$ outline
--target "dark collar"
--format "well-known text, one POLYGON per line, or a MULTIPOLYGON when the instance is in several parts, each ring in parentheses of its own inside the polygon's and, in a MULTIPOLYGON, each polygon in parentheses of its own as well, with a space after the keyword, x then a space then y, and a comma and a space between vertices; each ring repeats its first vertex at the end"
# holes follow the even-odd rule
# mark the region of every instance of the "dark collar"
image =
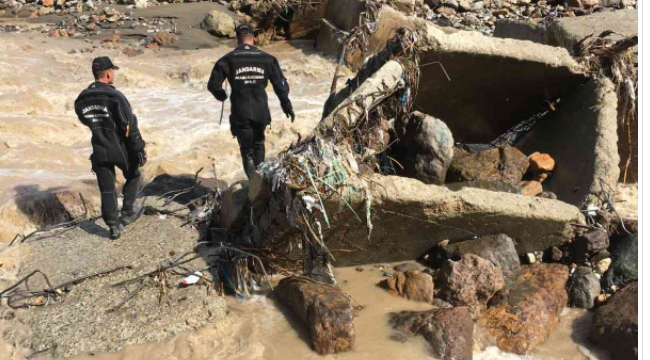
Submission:
POLYGON ((115 89, 115 87, 111 85, 101 82, 96 81, 88 87, 93 88, 104 88, 108 87, 114 89, 115 89))

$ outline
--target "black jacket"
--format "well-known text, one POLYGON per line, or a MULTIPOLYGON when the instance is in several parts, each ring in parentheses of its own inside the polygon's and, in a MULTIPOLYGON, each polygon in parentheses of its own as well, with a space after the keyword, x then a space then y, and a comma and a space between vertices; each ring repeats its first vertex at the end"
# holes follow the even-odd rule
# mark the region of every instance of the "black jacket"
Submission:
POLYGON ((208 90, 220 101, 225 101, 227 96, 222 86, 225 79, 227 79, 232 88, 231 101, 231 111, 235 119, 248 120, 264 123, 270 123, 271 119, 268 104, 268 99, 265 89, 270 81, 273 88, 280 101, 283 110, 286 114, 292 111, 292 106, 288 96, 289 92, 289 86, 275 57, 250 45, 241 45, 218 60, 213 69, 208 85, 208 90))
POLYGON ((75 103, 75 111, 80 121, 91 129, 92 133, 93 158, 95 162, 116 164, 125 162, 130 163, 129 158, 133 159, 135 154, 144 149, 145 143, 139 132, 137 117, 133 114, 130 104, 124 95, 112 86, 101 82, 95 82, 81 92, 75 103))

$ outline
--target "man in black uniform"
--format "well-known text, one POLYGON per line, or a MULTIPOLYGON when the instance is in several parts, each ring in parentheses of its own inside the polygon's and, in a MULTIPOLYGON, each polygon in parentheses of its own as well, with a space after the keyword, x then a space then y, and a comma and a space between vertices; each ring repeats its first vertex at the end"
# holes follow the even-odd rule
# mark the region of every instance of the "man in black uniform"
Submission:
POLYGON ((289 86, 283 75, 276 58, 258 49, 254 45, 255 39, 253 29, 247 24, 241 24, 236 29, 238 45, 235 49, 218 60, 213 69, 208 85, 208 89, 218 101, 225 101, 228 97, 222 86, 226 78, 232 87, 230 124, 233 136, 237 137, 240 147, 244 169, 249 179, 251 179, 258 165, 265 160, 265 128, 271 121, 267 95, 265 89, 270 81, 274 91, 278 97, 285 115, 293 122, 295 117, 289 97, 289 86))
POLYGON ((134 211, 134 203, 136 198, 140 176, 139 168, 146 163, 145 143, 140 134, 137 120, 126 97, 112 86, 115 76, 114 70, 120 69, 107 57, 97 57, 92 64, 92 69, 95 80, 87 89, 83 90, 75 102, 75 109, 80 121, 91 129, 93 152, 91 156, 92 168, 96 175, 101 194, 102 210, 102 216, 105 222, 109 226, 111 240, 119 239, 123 227, 136 220, 142 211, 134 211), (119 167, 126 179, 123 190, 124 198, 121 217, 118 216, 117 194, 115 188, 115 166, 119 167))

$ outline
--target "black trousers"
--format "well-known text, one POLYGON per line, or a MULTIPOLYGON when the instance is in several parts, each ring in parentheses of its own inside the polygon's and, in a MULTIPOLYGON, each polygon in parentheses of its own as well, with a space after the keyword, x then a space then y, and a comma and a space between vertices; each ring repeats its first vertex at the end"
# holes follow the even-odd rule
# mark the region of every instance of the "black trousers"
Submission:
POLYGON ((244 170, 248 178, 251 180, 258 165, 265 161, 265 131, 267 124, 250 120, 239 120, 238 123, 237 137, 240 148, 244 170))
POLYGON ((122 191, 124 196, 122 211, 132 213, 138 190, 138 185, 141 175, 137 161, 130 159, 127 164, 126 161, 117 163, 103 162, 97 162, 93 161, 93 170, 96 174, 101 196, 101 204, 102 216, 105 222, 109 226, 115 226, 119 224, 117 193, 115 186, 115 167, 118 167, 122 172, 126 180, 125 184, 122 191))

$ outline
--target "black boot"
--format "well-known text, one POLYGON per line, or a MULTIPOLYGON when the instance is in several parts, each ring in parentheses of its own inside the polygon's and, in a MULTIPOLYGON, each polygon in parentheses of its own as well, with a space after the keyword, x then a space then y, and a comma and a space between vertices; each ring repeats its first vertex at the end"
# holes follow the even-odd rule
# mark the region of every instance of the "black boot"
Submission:
POLYGON ((144 208, 142 207, 129 211, 124 211, 123 209, 122 214, 120 220, 122 226, 125 227, 134 222, 140 217, 143 212, 144 208))
POLYGON ((112 240, 116 240, 120 238, 121 234, 121 232, 123 228, 121 224, 117 224, 119 225, 109 227, 110 231, 110 239, 112 240))

